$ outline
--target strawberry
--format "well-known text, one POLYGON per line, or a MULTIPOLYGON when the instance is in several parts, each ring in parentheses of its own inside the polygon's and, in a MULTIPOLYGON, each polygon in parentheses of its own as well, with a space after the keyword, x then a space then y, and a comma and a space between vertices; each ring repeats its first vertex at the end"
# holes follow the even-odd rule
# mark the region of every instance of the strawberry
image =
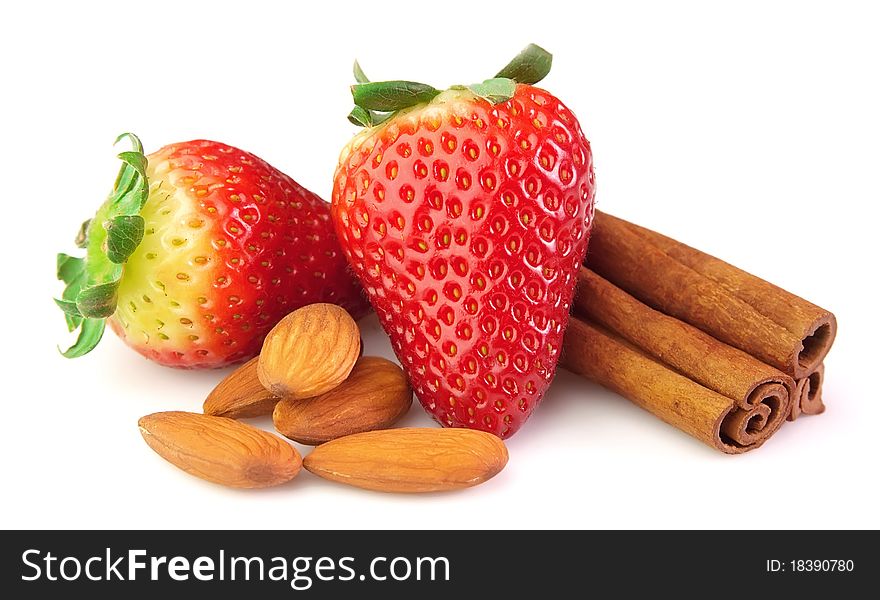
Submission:
POLYGON ((123 163, 113 191, 94 218, 84 223, 76 242, 87 251, 84 259, 58 254, 58 277, 68 284, 58 304, 65 313, 70 331, 79 329, 78 341, 62 354, 71 358, 88 353, 101 339, 107 318, 114 332, 139 353, 164 365, 183 368, 214 368, 255 357, 268 330, 288 312, 315 301, 340 304, 357 318, 368 309, 342 255, 330 221, 328 204, 256 156, 218 142, 199 140, 169 145, 146 157, 138 137, 123 133, 133 144, 133 149, 118 155, 123 163))
POLYGON ((342 151, 334 182, 331 212, 342 248, 368 296, 422 405, 441 425, 481 429, 505 438, 516 432, 540 402, 554 374, 571 303, 577 270, 586 252, 593 213, 594 177, 590 145, 571 111, 550 93, 532 86, 549 71, 551 56, 532 44, 493 79, 469 87, 455 86, 442 92, 423 84, 399 81, 369 83, 356 63, 355 76, 361 83, 351 87, 356 105, 349 119, 366 127, 342 151))

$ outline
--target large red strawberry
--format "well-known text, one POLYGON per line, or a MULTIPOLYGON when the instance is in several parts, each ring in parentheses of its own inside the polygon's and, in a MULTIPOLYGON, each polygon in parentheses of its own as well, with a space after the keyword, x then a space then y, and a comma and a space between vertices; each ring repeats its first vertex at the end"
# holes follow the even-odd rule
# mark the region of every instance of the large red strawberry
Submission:
POLYGON ((550 93, 532 86, 549 71, 551 55, 532 45, 494 78, 470 87, 456 86, 442 92, 423 84, 399 81, 369 83, 356 64, 355 75, 361 83, 352 87, 356 106, 349 119, 366 126, 343 150, 335 177, 331 210, 342 247, 368 295, 423 406, 443 425, 477 428, 505 437, 513 435, 538 405, 555 372, 578 270, 586 251, 593 212, 594 178, 590 146, 572 112, 550 93))
POLYGON ((358 317, 368 309, 341 253, 330 221, 328 204, 256 156, 218 142, 199 140, 170 145, 146 157, 136 136, 125 133, 135 147, 119 155, 124 162, 110 197, 81 229, 77 244, 86 249, 86 258, 58 255, 58 277, 68 285, 58 303, 65 313, 70 330, 80 329, 77 342, 63 354, 71 358, 87 353, 101 340, 106 318, 115 332, 141 354, 164 365, 185 368, 214 368, 241 361, 258 354, 265 333, 283 316, 304 304, 332 301, 358 317))

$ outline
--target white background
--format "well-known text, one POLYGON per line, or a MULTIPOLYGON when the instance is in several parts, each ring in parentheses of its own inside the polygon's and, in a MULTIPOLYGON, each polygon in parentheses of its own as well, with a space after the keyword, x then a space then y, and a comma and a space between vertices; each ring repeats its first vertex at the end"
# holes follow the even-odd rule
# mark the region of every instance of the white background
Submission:
MULTIPOLYGON (((438 2, 340 6, 329 3, 117 2, 94 8, 80 3, 8 3, 0 20, 0 165, 3 205, 2 379, 0 528, 877 528, 877 437, 880 409, 877 382, 877 234, 880 193, 879 18, 871 4, 791 2, 684 3, 438 2), (350 65, 356 56, 373 79, 417 79, 439 86, 483 80, 532 40, 555 53, 553 72, 542 84, 574 109, 594 147, 599 207, 661 231, 737 264, 836 312, 841 332, 827 361, 826 414, 788 424, 760 450, 732 458, 711 450, 618 397, 562 371, 528 426, 509 441, 510 464, 494 481, 468 491, 415 497, 364 492, 303 475, 284 487, 256 492, 232 491, 192 478, 161 460, 142 442, 135 423, 141 415, 162 410, 195 410, 223 372, 181 373, 149 364, 108 333, 98 351, 72 362, 58 356, 55 345, 68 342, 61 314, 50 299, 62 288, 54 279, 54 252, 71 249, 77 226, 103 201, 118 168, 111 142, 122 131, 137 131, 150 152, 167 143, 199 137, 214 138, 255 152, 327 198, 338 152, 355 130, 348 124, 350 65)), ((362 323, 367 352, 392 356, 373 316, 362 323)), ((431 424, 415 405, 405 424, 431 424)))

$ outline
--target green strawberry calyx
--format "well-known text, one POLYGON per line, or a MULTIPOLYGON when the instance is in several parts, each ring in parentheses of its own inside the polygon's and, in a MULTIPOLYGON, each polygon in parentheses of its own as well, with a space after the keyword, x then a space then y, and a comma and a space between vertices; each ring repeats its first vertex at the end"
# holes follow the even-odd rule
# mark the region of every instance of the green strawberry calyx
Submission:
MULTIPOLYGON (((399 80, 372 82, 367 78, 357 61, 355 61, 353 70, 356 83, 350 87, 355 105, 348 117, 349 121, 358 126, 371 127, 382 123, 398 111, 429 102, 442 91, 426 84, 399 80)), ((530 44, 492 78, 479 83, 466 86, 454 85, 450 89, 468 90, 494 104, 509 100, 514 94, 517 83, 534 84, 540 81, 549 73, 552 62, 552 55, 536 44, 530 44)))
POLYGON ((83 223, 76 237, 76 246, 85 249, 85 257, 76 257, 63 253, 57 254, 57 278, 66 284, 61 299, 54 299, 63 312, 70 332, 79 330, 76 342, 61 354, 69 358, 79 357, 91 351, 99 342, 104 332, 106 318, 115 313, 118 289, 123 275, 123 265, 143 239, 145 224, 140 212, 149 197, 149 186, 146 173, 147 163, 140 140, 133 133, 123 133, 116 140, 116 144, 125 138, 131 141, 132 150, 121 152, 118 156, 122 164, 112 192, 93 218, 83 223))

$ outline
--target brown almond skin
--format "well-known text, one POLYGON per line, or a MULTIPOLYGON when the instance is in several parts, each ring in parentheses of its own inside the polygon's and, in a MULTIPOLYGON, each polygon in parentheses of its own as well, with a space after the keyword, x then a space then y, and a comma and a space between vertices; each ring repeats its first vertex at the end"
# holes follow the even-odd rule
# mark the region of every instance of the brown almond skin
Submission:
POLYGON ((388 428, 396 422, 410 409, 412 402, 412 391, 403 370, 396 364, 384 358, 368 356, 358 360, 347 379, 336 388, 320 396, 299 400, 284 399, 278 402, 273 413, 273 419, 276 429, 285 436, 302 444, 317 445, 344 436, 362 432, 388 428))
POLYGON ((208 415, 228 417, 233 419, 248 418, 270 415, 280 399, 270 393, 260 382, 257 374, 258 362, 257 356, 238 368, 221 381, 208 396, 203 405, 203 412, 208 415))
POLYGON ((308 398, 323 394, 335 388, 348 377, 360 353, 360 336, 358 327, 347 311, 333 304, 317 303, 302 307, 289 314, 276 325, 265 338, 258 362, 258 377, 263 386, 275 396, 296 399, 308 398))
POLYGON ((305 457, 303 465, 309 471, 323 478, 374 491, 411 493, 445 491, 466 488, 485 482, 503 469, 509 459, 506 447, 498 437, 485 432, 466 429, 403 428, 366 432, 336 439, 319 446, 305 457))
POLYGON ((190 474, 214 483, 237 488, 262 488, 282 484, 294 478, 301 469, 302 461, 296 449, 279 437, 229 418, 175 411, 155 413, 141 418, 138 423, 143 438, 152 449, 163 458, 190 474))

